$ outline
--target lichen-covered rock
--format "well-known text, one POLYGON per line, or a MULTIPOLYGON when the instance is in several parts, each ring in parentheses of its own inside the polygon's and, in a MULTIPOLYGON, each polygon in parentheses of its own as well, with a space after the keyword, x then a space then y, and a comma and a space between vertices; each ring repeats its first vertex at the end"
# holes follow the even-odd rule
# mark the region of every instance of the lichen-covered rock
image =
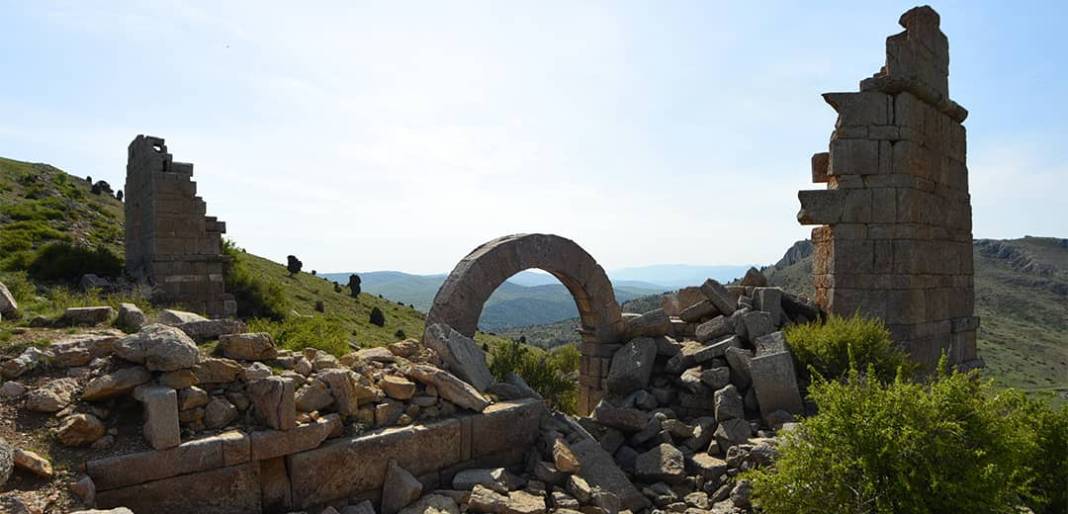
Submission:
POLYGON ((179 329, 161 324, 151 324, 144 327, 137 333, 122 338, 115 346, 115 354, 126 360, 140 364, 144 364, 147 369, 155 371, 172 371, 196 366, 199 354, 195 342, 179 329))

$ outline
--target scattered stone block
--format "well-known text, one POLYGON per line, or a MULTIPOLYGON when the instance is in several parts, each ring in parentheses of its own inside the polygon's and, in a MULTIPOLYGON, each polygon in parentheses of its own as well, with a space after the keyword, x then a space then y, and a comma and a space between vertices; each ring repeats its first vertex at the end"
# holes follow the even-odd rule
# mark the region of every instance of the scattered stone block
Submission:
POLYGON ((177 394, 174 389, 161 386, 141 386, 135 390, 134 396, 143 404, 145 422, 143 426, 143 434, 153 448, 159 450, 175 447, 180 444, 180 428, 178 410, 177 394))
POLYGON ((104 436, 106 432, 105 426, 97 417, 90 414, 79 413, 65 417, 55 432, 56 439, 63 445, 73 447, 88 446, 104 436))
POLYGON ((110 306, 96 306, 92 307, 75 307, 66 309, 60 320, 61 324, 73 326, 92 326, 110 321, 115 312, 110 306))
POLYGON ((237 360, 258 361, 273 359, 277 356, 277 351, 272 337, 266 333, 242 333, 238 334, 226 334, 219 336, 218 350, 226 357, 237 360))
POLYGON ((137 387, 151 380, 151 373, 142 366, 133 366, 116 370, 111 373, 100 376, 90 380, 80 398, 87 401, 98 401, 128 394, 137 387))
POLYGON ((657 344, 653 339, 646 337, 641 337, 632 340, 616 351, 611 360, 611 365, 607 378, 607 387, 609 392, 621 395, 625 395, 637 390, 647 387, 652 372, 655 359, 658 352, 657 344))
POLYGON ((160 324, 152 324, 144 327, 137 333, 122 338, 115 344, 115 353, 120 357, 129 361, 144 365, 147 369, 155 371, 172 371, 196 366, 199 354, 195 342, 183 332, 173 327, 160 324))
POLYGON ((249 396, 258 418, 271 428, 278 430, 290 430, 296 426, 296 414, 294 385, 291 381, 278 377, 272 376, 250 383, 248 387, 249 396))
POLYGON ((716 280, 709 278, 700 287, 701 291, 711 303, 715 306, 718 311, 724 315, 731 315, 735 310, 736 306, 736 302, 732 300, 728 292, 724 286, 716 280))
POLYGON ((663 443, 639 455, 635 463, 635 473, 639 480, 651 482, 661 481, 671 483, 680 483, 686 479, 683 453, 670 444, 663 443))
POLYGON ((117 324, 120 328, 129 332, 137 332, 146 324, 147 318, 143 311, 137 305, 130 303, 121 303, 118 311, 117 324))
POLYGON ((45 479, 51 479, 54 474, 52 465, 48 460, 34 452, 20 449, 16 449, 14 455, 14 465, 18 468, 23 469, 45 479))
POLYGON ((486 364, 485 354, 475 341, 443 323, 436 323, 427 327, 424 336, 423 341, 426 346, 436 351, 451 372, 461 379, 472 385, 478 392, 483 392, 495 381, 486 364))
POLYGON ((247 332, 247 326, 243 321, 231 319, 213 319, 211 320, 202 320, 180 323, 175 326, 196 341, 201 342, 217 339, 224 335, 244 333, 247 332))
POLYGON ((441 397, 461 407, 481 413, 489 404, 488 400, 473 386, 459 379, 446 371, 430 366, 418 364, 413 364, 407 371, 409 377, 426 385, 435 387, 441 397))
POLYGON ((752 385, 762 416, 768 419, 771 414, 777 411, 785 411, 795 415, 803 414, 804 410, 796 379, 795 369, 792 355, 787 351, 759 354, 751 360, 750 365, 752 385))

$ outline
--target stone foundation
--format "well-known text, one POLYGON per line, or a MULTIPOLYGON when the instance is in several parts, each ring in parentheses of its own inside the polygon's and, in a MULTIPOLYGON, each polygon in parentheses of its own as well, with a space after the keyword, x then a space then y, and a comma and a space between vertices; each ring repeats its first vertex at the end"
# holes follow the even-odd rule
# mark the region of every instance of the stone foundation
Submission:
POLYGON ((974 300, 971 211, 966 160, 965 109, 948 98, 948 40, 939 28, 939 15, 927 6, 905 12, 900 21, 906 31, 888 38, 886 65, 874 76, 861 82, 860 92, 824 94, 824 99, 839 113, 828 152, 812 156, 812 182, 828 184, 826 190, 800 191, 800 223, 825 225, 812 230, 815 253, 813 271, 818 303, 830 312, 848 316, 858 312, 885 320, 895 340, 923 365, 932 369, 944 351, 953 365, 976 366, 976 332, 979 320, 974 316, 974 300))
POLYGON ((427 491, 450 483, 454 474, 465 469, 493 466, 516 467, 523 464, 525 452, 534 443, 545 408, 541 402, 532 399, 492 404, 481 413, 452 418, 428 424, 383 429, 350 437, 336 437, 342 430, 340 418, 335 414, 288 431, 230 432, 185 443, 174 448, 88 461, 86 470, 97 486, 97 508, 127 507, 136 512, 167 512, 171 514, 232 514, 285 512, 366 499, 379 501, 389 459, 394 459, 404 468, 418 477, 427 491))
POLYGON ((192 181, 193 164, 174 162, 162 138, 140 135, 129 145, 125 198, 125 251, 127 272, 135 278, 146 281, 155 287, 162 302, 181 305, 188 309, 215 317, 233 316, 236 312, 236 303, 232 295, 226 295, 223 275, 226 258, 222 252, 222 237, 226 224, 206 215, 206 204, 196 193, 196 183, 192 181))

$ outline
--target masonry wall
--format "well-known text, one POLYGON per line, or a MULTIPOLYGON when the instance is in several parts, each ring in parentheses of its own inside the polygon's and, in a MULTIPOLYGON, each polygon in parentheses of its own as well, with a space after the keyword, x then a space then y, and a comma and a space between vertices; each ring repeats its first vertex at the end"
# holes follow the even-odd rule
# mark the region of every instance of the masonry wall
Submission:
POLYGON ((282 513, 335 504, 355 503, 367 499, 378 503, 390 458, 422 481, 426 490, 449 488, 453 477, 460 470, 485 467, 522 467, 526 452, 536 438, 545 408, 537 399, 495 403, 481 413, 461 416, 423 425, 388 428, 353 436, 341 436, 344 428, 337 414, 285 431, 269 430, 247 433, 235 431, 187 442, 175 448, 111 457, 88 462, 85 468, 97 487, 97 509, 124 506, 136 512, 166 512, 170 514, 221 514, 282 513))
POLYGON ((193 164, 174 162, 162 138, 140 135, 129 144, 125 197, 125 230, 126 266, 128 273, 155 286, 160 294, 160 300, 179 304, 189 309, 216 317, 233 316, 236 312, 236 303, 231 295, 226 294, 223 275, 226 258, 222 252, 221 236, 225 231, 225 223, 206 215, 206 204, 196 193, 196 183, 192 180, 193 164))
POLYGON ((887 63, 876 75, 861 82, 860 92, 824 94, 824 99, 839 113, 828 151, 812 157, 812 181, 827 184, 827 189, 799 192, 802 209, 798 216, 800 223, 822 225, 811 232, 815 247, 813 271, 818 303, 830 312, 847 315, 859 312, 884 319, 896 340, 920 363, 932 368, 943 351, 958 366, 977 365, 976 334, 979 319, 974 316, 974 300, 971 211, 966 162, 966 132, 962 124, 968 112, 948 98, 948 40, 939 28, 939 15, 927 6, 905 12, 900 21, 907 31, 887 38, 887 63))

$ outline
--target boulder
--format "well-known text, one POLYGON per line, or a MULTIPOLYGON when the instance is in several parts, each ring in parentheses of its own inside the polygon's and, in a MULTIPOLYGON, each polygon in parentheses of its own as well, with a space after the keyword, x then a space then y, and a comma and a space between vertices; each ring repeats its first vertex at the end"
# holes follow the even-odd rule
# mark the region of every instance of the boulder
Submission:
POLYGON ((19 308, 14 297, 6 286, 0 281, 0 316, 7 316, 15 314, 19 308))
POLYGON ((103 423, 94 415, 85 413, 79 413, 65 417, 55 432, 55 436, 60 443, 66 446, 74 447, 90 445, 105 435, 106 429, 103 423))
POLYGON ((135 332, 140 330, 143 325, 147 322, 147 318, 143 311, 133 303, 121 303, 118 311, 117 326, 129 332, 135 332))
POLYGON ((418 364, 413 364, 407 371, 409 377, 426 385, 435 387, 441 397, 461 407, 481 413, 489 404, 488 400, 476 389, 471 385, 459 379, 446 371, 430 366, 418 364))
POLYGON ((4 382, 0 389, 0 400, 16 400, 22 397, 26 392, 26 387, 21 383, 13 381, 4 382))
POLYGON ((140 364, 144 364, 147 369, 155 371, 172 371, 196 366, 199 354, 195 343, 183 332, 173 327, 160 324, 151 324, 142 328, 138 333, 129 335, 119 340, 115 346, 115 352, 120 358, 140 364))
POLYGON ((784 351, 760 353, 750 361, 750 369, 752 385, 761 414, 766 420, 770 419, 771 414, 777 411, 784 411, 796 415, 802 414, 804 409, 797 382, 793 358, 789 351, 784 351))
POLYGON ((94 306, 92 307, 74 307, 66 309, 59 321, 64 325, 75 326, 91 326, 107 322, 115 315, 115 311, 109 306, 94 306))
POLYGON ((475 387, 481 394, 495 381, 486 364, 485 354, 475 341, 443 323, 435 323, 426 328, 423 344, 436 351, 451 372, 461 379, 475 387))
POLYGON ((198 378, 193 369, 180 369, 159 374, 159 381, 160 385, 177 389, 182 389, 198 384, 198 378))
POLYGON ((618 408, 602 400, 595 408, 592 414, 592 418, 602 425, 620 430, 624 432, 636 432, 642 430, 648 422, 649 416, 646 412, 632 408, 618 408))
POLYGON ((581 467, 581 464, 577 457, 563 438, 557 438, 553 443, 552 454, 555 467, 559 470, 568 473, 578 473, 581 467))
POLYGON ((419 498, 422 492, 422 484, 410 473, 401 467, 396 461, 391 459, 388 464, 385 480, 383 485, 381 506, 382 514, 395 514, 419 498))
POLYGON ((751 434, 751 425, 744 419, 733 418, 720 423, 715 431, 714 436, 720 450, 725 454, 730 447, 740 444, 746 443, 751 434))
POLYGON ((169 309, 165 309, 159 313, 157 320, 158 323, 171 326, 175 326, 184 323, 198 321, 205 321, 208 319, 195 313, 169 309))
POLYGON ((77 367, 89 365, 92 359, 112 354, 114 345, 122 334, 117 331, 98 331, 92 333, 72 335, 54 342, 48 347, 48 351, 52 356, 50 363, 56 367, 77 367))
POLYGON ((199 342, 207 341, 220 338, 220 336, 247 332, 247 326, 243 321, 230 319, 212 319, 186 322, 174 325, 179 329, 186 333, 189 337, 199 342))
POLYGON ((754 267, 750 267, 738 285, 753 287, 765 287, 769 284, 766 276, 754 267))
POLYGON ((360 405, 360 401, 369 399, 371 394, 368 389, 358 384, 356 374, 348 369, 326 369, 315 376, 327 386, 334 401, 338 413, 345 417, 355 415, 360 405))
POLYGON ((273 359, 278 355, 273 338, 267 333, 241 333, 239 334, 226 334, 219 336, 218 350, 226 357, 237 360, 258 361, 273 359))
POLYGON ((586 438, 572 445, 572 449, 578 457, 582 465, 579 476, 591 485, 617 494, 623 507, 637 513, 648 507, 648 501, 626 476, 613 459, 595 440, 586 438))
POLYGON ((35 347, 32 346, 27 348, 17 357, 3 362, 0 366, 0 376, 7 380, 17 378, 41 365, 47 359, 48 355, 35 347))
POLYGON ((14 463, 17 468, 25 470, 42 478, 49 479, 53 477, 54 473, 52 464, 48 460, 34 452, 20 449, 16 449, 14 456, 14 463))
POLYGON ((607 380, 607 387, 609 392, 620 395, 625 395, 648 386, 649 381, 657 354, 657 343, 653 339, 646 337, 640 337, 632 340, 616 351, 612 358, 607 380))
POLYGON ((714 340, 733 333, 734 327, 732 318, 724 315, 720 315, 697 326, 695 333, 695 337, 698 341, 705 342, 714 340))
POLYGON ((71 403, 80 386, 74 378, 61 378, 50 381, 26 395, 25 408, 37 412, 54 413, 61 410, 71 403))
POLYGON ((731 371, 729 367, 725 366, 715 367, 701 371, 700 376, 700 380, 714 390, 719 390, 730 384, 731 378, 731 371))
POLYGON ((752 342, 765 335, 769 334, 774 330, 778 320, 773 320, 770 313, 759 311, 752 311, 746 313, 742 316, 742 320, 745 326, 747 339, 752 342))
POLYGON ((725 357, 729 365, 731 374, 731 382, 738 387, 744 389, 748 388, 751 383, 751 378, 750 365, 752 357, 752 351, 738 347, 730 348, 725 351, 725 357))
POLYGON ((258 416, 266 425, 277 430, 290 430, 296 426, 296 413, 294 385, 292 381, 279 377, 273 376, 251 382, 248 387, 248 394, 258 416))
POLYGON ((511 491, 507 495, 498 493, 478 484, 472 491, 469 499, 468 506, 471 512, 502 514, 542 514, 548 511, 543 496, 535 495, 525 491, 511 491))
POLYGON ((178 407, 180 411, 184 411, 207 405, 211 399, 207 392, 198 387, 192 386, 178 391, 178 407))
POLYGON ((88 383, 81 396, 82 400, 89 401, 98 401, 127 394, 137 387, 151 380, 151 373, 140 365, 116 370, 108 374, 102 375, 93 379, 88 383))
POLYGON ((716 314, 719 312, 718 310, 712 302, 708 300, 703 300, 682 311, 679 315, 680 319, 688 323, 696 322, 716 314))

